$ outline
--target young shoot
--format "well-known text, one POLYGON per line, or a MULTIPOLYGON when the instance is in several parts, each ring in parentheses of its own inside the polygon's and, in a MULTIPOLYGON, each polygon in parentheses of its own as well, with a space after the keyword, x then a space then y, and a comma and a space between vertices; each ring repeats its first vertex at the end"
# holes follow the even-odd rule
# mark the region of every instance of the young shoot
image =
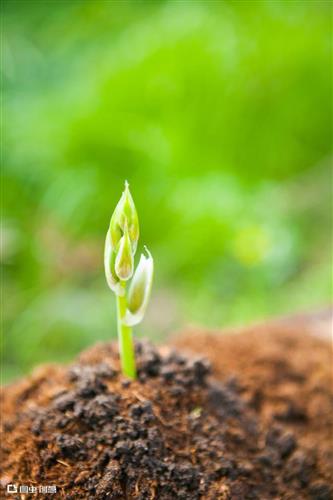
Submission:
POLYGON ((117 325, 120 357, 123 375, 135 380, 136 376, 135 354, 132 333, 132 327, 140 323, 144 316, 149 300, 153 275, 153 258, 145 246, 145 251, 147 255, 141 254, 140 261, 135 271, 134 268, 134 258, 139 237, 139 222, 133 199, 130 193, 129 186, 126 180, 123 193, 112 215, 105 242, 104 263, 107 284, 116 295, 117 307, 117 325))

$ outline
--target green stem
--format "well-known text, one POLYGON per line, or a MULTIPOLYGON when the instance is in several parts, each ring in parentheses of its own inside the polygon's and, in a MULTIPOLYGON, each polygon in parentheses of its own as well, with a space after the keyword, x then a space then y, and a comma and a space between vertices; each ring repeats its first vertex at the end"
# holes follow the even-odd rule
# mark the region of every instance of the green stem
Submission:
MULTIPOLYGON (((135 355, 134 345, 132 335, 132 328, 127 326, 123 324, 123 319, 126 313, 127 305, 126 295, 121 296, 117 295, 117 322, 118 334, 119 350, 122 369, 123 374, 128 377, 134 379, 136 378, 136 374, 135 355)), ((126 282, 121 282, 122 287, 125 289, 126 285, 126 282)))

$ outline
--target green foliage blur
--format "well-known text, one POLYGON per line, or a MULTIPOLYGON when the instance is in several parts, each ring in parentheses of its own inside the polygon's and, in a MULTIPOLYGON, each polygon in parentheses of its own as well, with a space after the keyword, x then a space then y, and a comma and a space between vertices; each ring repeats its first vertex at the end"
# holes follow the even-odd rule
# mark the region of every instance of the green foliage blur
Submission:
POLYGON ((331 3, 318 1, 222 1, 218 2, 136 1, 17 1, 3 2, 2 79, 3 88, 2 257, 4 380, 13 379, 41 361, 67 361, 88 344, 116 337, 115 300, 106 286, 103 268, 103 247, 109 219, 127 178, 138 210, 141 229, 139 252, 146 243, 154 256, 156 270, 152 299, 145 322, 136 329, 137 334, 160 342, 170 332, 191 324, 217 328, 256 321, 269 316, 316 309, 330 302, 331 204, 330 184, 331 126, 331 3))

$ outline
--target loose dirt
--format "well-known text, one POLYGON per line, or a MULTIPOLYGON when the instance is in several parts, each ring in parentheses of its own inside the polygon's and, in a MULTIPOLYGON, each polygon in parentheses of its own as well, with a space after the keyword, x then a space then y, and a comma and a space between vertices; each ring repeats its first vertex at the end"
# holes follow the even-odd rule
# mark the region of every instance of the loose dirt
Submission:
POLYGON ((52 498, 52 494, 39 492, 44 485, 56 485, 57 494, 53 497, 71 499, 209 500, 224 499, 300 499, 329 500, 332 496, 333 455, 331 442, 333 397, 330 368, 331 362, 328 342, 312 337, 305 330, 274 325, 230 335, 219 335, 191 332, 174 340, 174 347, 154 347, 144 342, 136 344, 139 379, 131 382, 120 375, 117 348, 113 343, 99 344, 84 352, 71 366, 50 365, 38 368, 31 376, 7 387, 3 390, 2 487, 3 498, 31 499, 36 498, 52 498), (36 493, 5 494, 7 483, 36 487, 36 493))

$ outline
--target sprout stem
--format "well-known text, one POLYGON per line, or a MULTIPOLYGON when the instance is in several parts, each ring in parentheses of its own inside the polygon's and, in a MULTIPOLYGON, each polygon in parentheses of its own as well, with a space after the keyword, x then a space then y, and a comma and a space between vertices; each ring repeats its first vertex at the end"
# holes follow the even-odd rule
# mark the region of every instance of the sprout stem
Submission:
MULTIPOLYGON (((127 302, 126 295, 121 296, 117 295, 117 317, 118 337, 120 357, 122 369, 123 374, 128 377, 132 379, 136 379, 136 373, 135 356, 134 345, 132 335, 132 327, 126 326, 123 322, 123 318, 125 317, 127 306, 127 302)), ((126 287, 126 283, 123 281, 121 281, 121 285, 124 289, 126 287)))

